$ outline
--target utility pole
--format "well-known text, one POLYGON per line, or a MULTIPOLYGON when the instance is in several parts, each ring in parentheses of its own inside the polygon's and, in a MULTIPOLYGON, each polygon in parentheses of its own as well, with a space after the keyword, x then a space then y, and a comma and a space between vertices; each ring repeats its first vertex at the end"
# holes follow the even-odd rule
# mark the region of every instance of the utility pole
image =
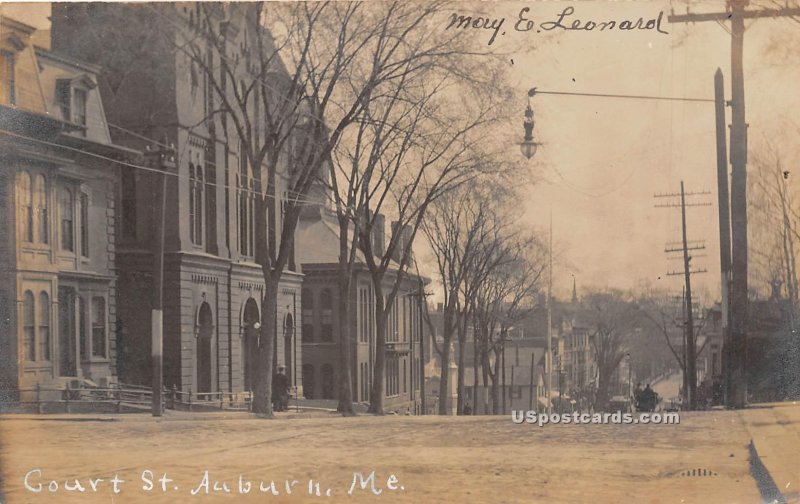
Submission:
POLYGON ((744 19, 789 17, 800 15, 800 8, 787 7, 752 10, 745 10, 750 0, 729 0, 726 12, 678 15, 672 14, 667 18, 670 23, 680 23, 713 21, 719 23, 731 20, 731 41, 732 113, 730 159, 732 167, 730 196, 732 239, 730 301, 729 323, 730 347, 728 369, 729 376, 727 406, 742 409, 746 404, 747 393, 746 354, 748 299, 747 277, 748 272, 746 168, 747 156, 747 127, 745 115, 743 57, 744 19))
POLYGON ((730 331, 730 299, 731 277, 731 248, 730 205, 727 166, 727 138, 725 128, 725 115, 724 84, 722 71, 718 67, 714 77, 715 101, 715 116, 718 196, 720 243, 721 301, 721 315, 723 342, 722 354, 723 354, 724 401, 727 405, 730 396, 732 345, 730 331))
POLYGON ((545 361, 546 375, 547 411, 548 415, 552 413, 551 391, 552 389, 552 298, 552 274, 553 270, 552 261, 553 224, 552 217, 552 209, 551 207, 550 216, 549 241, 549 264, 548 271, 549 275, 547 297, 547 353, 545 361))
POLYGON ((152 415, 159 418, 162 414, 163 364, 163 280, 164 258, 164 237, 167 177, 170 173, 174 173, 175 163, 174 150, 171 146, 167 146, 167 138, 163 142, 153 148, 147 147, 146 156, 151 167, 160 171, 156 185, 154 220, 155 226, 154 234, 153 265, 153 302, 151 314, 151 348, 152 370, 152 415))
POLYGON ((694 330, 694 324, 691 279, 692 274, 705 272, 707 270, 691 270, 691 261, 690 250, 705 249, 705 245, 697 245, 690 247, 687 237, 686 206, 710 206, 710 203, 686 203, 686 196, 697 196, 711 194, 707 192, 685 192, 683 180, 681 182, 681 189, 679 194, 657 194, 655 198, 674 197, 680 196, 680 204, 661 204, 655 206, 667 208, 680 206, 681 210, 682 236, 682 248, 665 248, 665 252, 682 252, 684 265, 683 272, 667 272, 668 276, 683 275, 685 288, 685 322, 684 326, 685 350, 685 364, 684 389, 690 410, 695 408, 697 384, 696 361, 696 336, 694 330))
MULTIPOLYGON (((531 352, 530 378, 529 401, 529 410, 533 410, 534 393, 535 381, 534 377, 535 373, 534 371, 535 367, 535 352, 531 352)), ((536 411, 538 411, 538 396, 537 399, 537 406, 536 411)))

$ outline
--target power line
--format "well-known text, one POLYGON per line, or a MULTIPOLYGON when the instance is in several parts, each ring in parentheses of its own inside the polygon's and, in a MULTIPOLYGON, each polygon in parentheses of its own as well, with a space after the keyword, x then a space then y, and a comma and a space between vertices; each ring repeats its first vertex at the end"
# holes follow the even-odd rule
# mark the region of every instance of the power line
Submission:
MULTIPOLYGON (((68 150, 130 168, 143 171, 176 178, 181 178, 178 173, 161 171, 162 170, 143 165, 136 164, 80 149, 23 135, 6 130, 0 128, 0 133, 32 142, 40 144, 68 150)), ((232 185, 206 181, 202 181, 203 184, 213 187, 220 187, 226 189, 234 189, 243 193, 247 193, 270 199, 280 200, 279 196, 274 196, 244 187, 240 187, 232 185)), ((314 200, 306 198, 301 198, 296 195, 292 195, 295 202, 301 205, 318 205, 323 204, 327 201, 321 200, 314 200)), ((165 146, 164 145, 156 142, 157 145, 165 146)), ((286 191, 290 193, 293 191, 286 191)))
POLYGON ((665 101, 694 102, 709 102, 713 103, 715 99, 678 97, 670 97, 647 95, 634 95, 618 94, 596 93, 565 92, 563 91, 541 91, 536 88, 532 88, 528 93, 541 94, 593 97, 612 98, 629 99, 635 99, 665 101))

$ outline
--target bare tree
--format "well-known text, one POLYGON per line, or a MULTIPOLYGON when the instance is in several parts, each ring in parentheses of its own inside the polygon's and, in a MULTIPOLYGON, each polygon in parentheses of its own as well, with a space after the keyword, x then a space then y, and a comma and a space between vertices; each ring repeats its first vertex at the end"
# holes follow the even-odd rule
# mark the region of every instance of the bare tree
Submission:
MULTIPOLYGON (((432 204, 422 228, 435 256, 437 275, 436 280, 443 290, 443 314, 442 329, 443 341, 441 346, 434 341, 434 347, 441 360, 442 375, 439 386, 439 414, 447 414, 450 406, 447 402, 449 379, 447 372, 450 360, 450 350, 454 335, 458 334, 459 344, 459 384, 463 390, 463 357, 468 310, 472 305, 479 278, 503 259, 504 253, 500 247, 500 238, 511 234, 505 231, 507 223, 493 211, 493 203, 472 184, 467 184, 441 197, 432 204)), ((463 396, 459 394, 458 412, 462 412, 463 396)), ((426 320, 433 334, 431 317, 426 313, 426 320)))
POLYGON ((796 266, 796 243, 800 236, 797 229, 800 218, 789 178, 790 172, 784 168, 780 151, 768 140, 764 140, 764 148, 753 156, 753 173, 749 180, 751 188, 749 203, 753 220, 759 224, 753 229, 760 245, 756 251, 755 264, 755 274, 761 282, 767 293, 774 298, 786 298, 788 306, 790 327, 796 326, 795 313, 798 303, 798 282, 796 266))
POLYGON ((585 305, 586 313, 592 328, 590 338, 598 373, 598 381, 595 400, 595 408, 602 409, 606 407, 610 398, 612 376, 617 369, 627 350, 628 340, 637 324, 638 314, 633 305, 624 293, 613 290, 605 292, 596 292, 585 295, 582 301, 585 305))
POLYGON ((498 415, 501 411, 501 402, 499 392, 502 374, 501 366, 505 367, 504 357, 505 345, 509 338, 509 332, 513 327, 537 308, 542 276, 547 267, 547 246, 533 233, 517 228, 516 232, 502 243, 494 246, 505 249, 503 260, 495 260, 493 267, 487 269, 485 275, 478 277, 473 312, 474 325, 477 329, 476 334, 483 369, 484 385, 488 385, 487 378, 491 381, 493 412, 498 415), (493 353, 493 366, 490 358, 493 353))
MULTIPOLYGON (((515 215, 510 209, 515 199, 513 192, 503 189, 503 185, 493 185, 490 180, 483 179, 478 183, 467 184, 434 202, 422 227, 435 256, 437 269, 436 280, 443 290, 442 343, 433 342, 440 357, 442 370, 440 382, 440 414, 446 414, 451 406, 448 402, 450 351, 454 336, 458 342, 458 353, 455 357, 458 369, 456 413, 462 414, 465 398, 465 357, 467 331, 472 323, 475 350, 474 361, 475 372, 474 387, 478 386, 477 374, 479 367, 483 367, 484 385, 497 376, 489 364, 489 355, 501 348, 508 330, 530 304, 530 295, 535 291, 544 263, 541 242, 527 232, 511 216, 515 215)), ((497 392, 497 382, 493 381, 495 396, 497 392)), ((430 316, 425 318, 431 325, 430 316)))

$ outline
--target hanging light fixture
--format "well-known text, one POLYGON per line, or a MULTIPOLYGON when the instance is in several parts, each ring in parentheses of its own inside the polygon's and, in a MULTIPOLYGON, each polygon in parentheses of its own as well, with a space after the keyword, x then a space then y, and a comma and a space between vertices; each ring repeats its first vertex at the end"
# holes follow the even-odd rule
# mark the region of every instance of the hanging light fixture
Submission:
POLYGON ((534 96, 536 88, 533 88, 528 91, 528 103, 525 112, 525 119, 523 125, 525 133, 523 141, 519 144, 522 153, 527 159, 531 159, 536 153, 538 145, 533 138, 533 131, 534 127, 533 112, 530 101, 530 98, 534 96))

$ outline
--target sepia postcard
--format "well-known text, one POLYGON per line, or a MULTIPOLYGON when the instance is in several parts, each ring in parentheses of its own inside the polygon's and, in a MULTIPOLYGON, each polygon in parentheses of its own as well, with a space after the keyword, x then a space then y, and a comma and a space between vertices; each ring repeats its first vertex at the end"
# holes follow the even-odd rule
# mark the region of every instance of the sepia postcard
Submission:
POLYGON ((800 247, 800 0, 296 1, 263 2, 1 2, 0 7, 0 504, 273 502, 504 503, 800 503, 800 284, 796 267, 800 247))

